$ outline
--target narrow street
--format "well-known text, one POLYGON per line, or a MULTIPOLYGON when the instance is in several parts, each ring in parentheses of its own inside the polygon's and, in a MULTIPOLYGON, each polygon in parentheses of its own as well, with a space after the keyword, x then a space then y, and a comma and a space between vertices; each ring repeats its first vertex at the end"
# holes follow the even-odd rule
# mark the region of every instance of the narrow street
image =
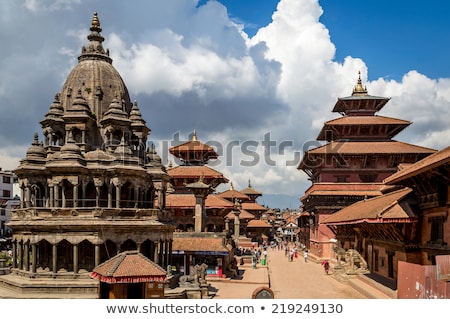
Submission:
POLYGON ((289 299, 293 298, 306 299, 367 299, 361 294, 347 284, 339 282, 331 275, 326 275, 323 268, 320 264, 311 261, 305 262, 301 252, 291 263, 285 255, 283 250, 273 250, 269 249, 268 260, 270 287, 275 295, 275 299, 289 299))
POLYGON ((215 294, 213 298, 220 299, 248 299, 252 298, 252 294, 255 289, 262 286, 267 286, 273 291, 275 299, 368 299, 363 295, 347 284, 339 282, 331 275, 326 275, 321 265, 310 261, 305 263, 301 254, 291 262, 285 256, 283 250, 273 250, 269 248, 268 252, 267 267, 259 264, 255 270, 250 267, 242 268, 243 272, 242 279, 236 280, 215 281, 209 282, 215 294))

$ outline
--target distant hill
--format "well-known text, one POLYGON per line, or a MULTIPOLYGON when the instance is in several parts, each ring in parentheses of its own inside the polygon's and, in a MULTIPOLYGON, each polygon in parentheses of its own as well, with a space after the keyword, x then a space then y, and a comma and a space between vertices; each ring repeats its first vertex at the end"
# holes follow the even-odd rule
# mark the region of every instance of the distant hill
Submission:
POLYGON ((296 196, 281 194, 268 194, 264 193, 261 197, 257 198, 257 202, 262 205, 271 208, 278 208, 281 210, 286 209, 284 208, 294 209, 298 208, 301 204, 300 199, 299 201, 300 196, 296 196))

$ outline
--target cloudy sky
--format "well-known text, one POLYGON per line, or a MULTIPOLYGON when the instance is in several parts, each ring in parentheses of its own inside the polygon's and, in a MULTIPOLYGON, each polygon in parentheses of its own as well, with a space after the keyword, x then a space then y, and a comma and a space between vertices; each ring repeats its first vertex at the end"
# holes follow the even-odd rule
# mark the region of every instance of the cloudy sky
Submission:
MULTIPOLYGON (((186 139, 195 129, 200 140, 216 147, 221 157, 211 165, 226 175, 237 189, 246 188, 249 178, 254 187, 266 194, 283 194, 289 196, 281 206, 296 208, 300 203, 298 199, 310 185, 305 173, 296 169, 305 148, 317 146, 316 138, 324 122, 339 116, 331 112, 337 99, 351 94, 359 72, 371 95, 391 97, 390 101, 379 114, 408 120, 414 123, 397 136, 397 140, 437 149, 450 145, 450 21, 445 15, 449 12, 450 4, 444 0, 419 1, 405 8, 400 1, 270 0, 225 0, 221 1, 193 0, 137 1, 103 0, 90 1, 72 0, 0 0, 0 166, 3 170, 16 168, 33 139, 34 131, 43 139, 39 122, 47 112, 55 94, 60 91, 67 75, 76 63, 87 36, 93 12, 98 12, 105 39, 104 47, 109 48, 115 67, 123 77, 133 100, 137 100, 144 118, 152 131, 149 139, 154 143, 166 164, 174 159, 168 155, 168 148, 186 139)), ((264 204, 275 206, 267 199, 264 204)))

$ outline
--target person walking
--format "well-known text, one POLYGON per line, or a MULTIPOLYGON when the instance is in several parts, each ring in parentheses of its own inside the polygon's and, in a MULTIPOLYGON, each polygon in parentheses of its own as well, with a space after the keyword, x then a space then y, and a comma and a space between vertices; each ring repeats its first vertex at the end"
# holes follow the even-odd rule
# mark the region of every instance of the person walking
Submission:
POLYGON ((304 253, 304 258, 305 264, 307 262, 308 258, 308 250, 305 250, 304 253))
POLYGON ((327 276, 329 271, 330 266, 328 260, 323 260, 322 263, 323 268, 324 266, 324 270, 326 274, 327 276))

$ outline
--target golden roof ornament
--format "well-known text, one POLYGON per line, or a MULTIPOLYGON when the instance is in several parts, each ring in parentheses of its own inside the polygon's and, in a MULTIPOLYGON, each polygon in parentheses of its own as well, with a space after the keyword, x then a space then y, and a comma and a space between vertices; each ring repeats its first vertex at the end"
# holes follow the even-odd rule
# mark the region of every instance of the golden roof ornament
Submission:
POLYGON ((101 32, 102 30, 101 26, 100 25, 100 21, 99 21, 97 12, 94 12, 94 13, 91 24, 90 30, 93 31, 101 32))
POLYGON ((197 141, 197 134, 195 128, 193 134, 191 141, 197 141))
POLYGON ((363 87, 361 79, 361 73, 359 70, 358 75, 358 79, 357 84, 354 89, 352 95, 368 95, 368 92, 366 87, 363 87))

